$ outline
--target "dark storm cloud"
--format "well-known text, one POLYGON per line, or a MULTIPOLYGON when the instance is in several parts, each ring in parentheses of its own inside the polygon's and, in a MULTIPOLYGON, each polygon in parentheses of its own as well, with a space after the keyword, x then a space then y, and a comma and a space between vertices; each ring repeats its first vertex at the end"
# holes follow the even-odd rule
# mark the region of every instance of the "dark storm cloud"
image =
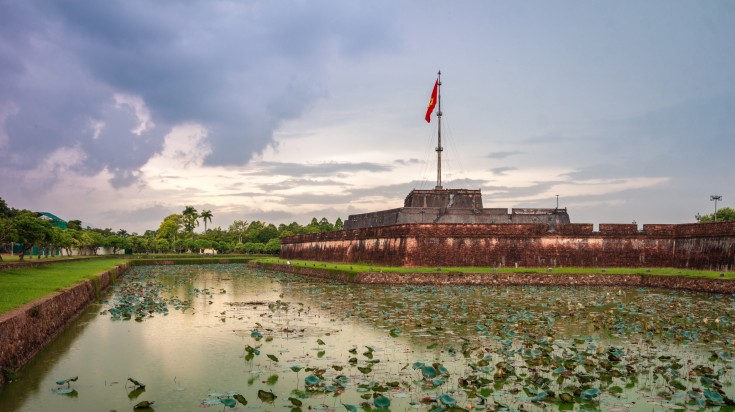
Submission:
POLYGON ((272 142, 274 130, 285 120, 295 118, 326 91, 327 69, 333 59, 360 58, 390 46, 389 38, 393 37, 393 26, 378 5, 332 2, 213 2, 83 1, 55 2, 4 2, 0 7, 0 110, 11 111, 4 125, 9 139, 1 157, 21 169, 32 168, 38 160, 62 147, 75 147, 87 154, 79 169, 89 174, 108 168, 114 175, 113 184, 124 185, 135 181, 137 169, 162 148, 163 138, 176 123, 193 122, 206 126, 212 151, 205 161, 208 165, 242 165, 272 142), (149 111, 153 126, 134 134, 139 118, 127 107, 114 104, 114 94, 140 97, 149 111), (95 130, 92 125, 105 125, 95 130))

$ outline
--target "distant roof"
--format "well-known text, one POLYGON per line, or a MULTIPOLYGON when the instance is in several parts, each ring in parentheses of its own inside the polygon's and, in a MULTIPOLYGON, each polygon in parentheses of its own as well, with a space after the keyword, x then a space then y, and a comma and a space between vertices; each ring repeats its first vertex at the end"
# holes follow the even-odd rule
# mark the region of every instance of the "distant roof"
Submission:
POLYGON ((44 216, 48 218, 53 221, 63 222, 66 223, 66 221, 51 213, 47 212, 39 212, 37 213, 41 216, 44 216))

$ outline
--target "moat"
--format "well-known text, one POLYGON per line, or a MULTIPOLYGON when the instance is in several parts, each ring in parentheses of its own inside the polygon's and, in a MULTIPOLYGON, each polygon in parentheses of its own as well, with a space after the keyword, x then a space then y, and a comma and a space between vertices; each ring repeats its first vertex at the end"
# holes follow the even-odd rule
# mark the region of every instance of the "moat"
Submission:
POLYGON ((441 408, 539 410, 690 410, 727 405, 733 397, 732 347, 735 342, 735 296, 635 288, 578 287, 392 286, 337 284, 250 269, 243 265, 228 265, 135 267, 126 274, 100 304, 93 305, 21 371, 20 379, 0 389, 2 411, 67 411, 130 410, 141 401, 152 401, 156 411, 183 411, 211 407, 215 410, 350 410, 364 407, 427 411, 441 408), (248 405, 234 399, 243 396, 248 405), (144 390, 128 378, 145 385, 144 390), (56 383, 77 376, 75 381, 56 383))

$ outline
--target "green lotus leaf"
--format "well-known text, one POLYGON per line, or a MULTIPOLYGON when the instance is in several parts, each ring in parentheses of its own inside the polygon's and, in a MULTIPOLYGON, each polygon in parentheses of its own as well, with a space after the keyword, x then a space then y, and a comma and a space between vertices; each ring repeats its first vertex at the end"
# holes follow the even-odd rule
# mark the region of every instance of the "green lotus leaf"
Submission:
POLYGON ((270 359, 275 362, 279 362, 278 356, 277 358, 276 356, 271 354, 267 354, 267 357, 270 359))
POLYGON ((358 410, 356 406, 351 404, 342 404, 345 408, 347 411, 352 412, 357 412, 358 410))
POLYGON ((559 397, 562 401, 563 402, 568 403, 572 403, 574 402, 574 398, 573 395, 565 392, 560 394, 559 397))
POLYGON ((299 407, 303 404, 301 400, 297 398, 293 397, 289 397, 288 399, 291 403, 293 405, 299 407))
POLYGON ((438 371, 432 366, 426 365, 422 367, 421 366, 421 371, 424 378, 427 379, 432 379, 437 377, 438 375, 438 371))
POLYGON ((373 403, 375 407, 380 408, 386 408, 390 407, 391 403, 390 399, 382 395, 379 395, 374 398, 373 403))
POLYGON ((599 389, 595 388, 591 388, 586 390, 582 392, 580 396, 584 399, 587 400, 591 400, 599 396, 601 392, 599 389))
POLYGON ((295 372, 298 372, 303 369, 302 367, 297 365, 294 365, 290 367, 291 370, 295 372))
POLYGON ((308 386, 313 386, 319 384, 321 381, 321 379, 315 375, 312 374, 305 377, 305 384, 308 386))
POLYGON ((261 390, 260 391, 259 389, 257 394, 259 399, 264 402, 269 403, 273 403, 273 402, 277 397, 273 392, 261 390))
POLYGON ((237 403, 235 399, 229 398, 223 398, 222 400, 221 398, 221 403, 228 407, 233 408, 237 405, 237 403))
POLYGON ((233 397, 236 400, 241 404, 244 406, 248 404, 248 402, 244 396, 240 394, 234 394, 233 397))
POLYGON ((151 408, 155 401, 141 401, 134 406, 133 409, 146 409, 151 408))
POLYGON ((720 393, 714 390, 707 388, 703 390, 703 394, 707 401, 715 405, 723 405, 724 403, 724 399, 720 393))
POLYGON ((447 394, 443 394, 438 397, 438 399, 443 405, 448 406, 452 406, 456 404, 456 400, 447 394))

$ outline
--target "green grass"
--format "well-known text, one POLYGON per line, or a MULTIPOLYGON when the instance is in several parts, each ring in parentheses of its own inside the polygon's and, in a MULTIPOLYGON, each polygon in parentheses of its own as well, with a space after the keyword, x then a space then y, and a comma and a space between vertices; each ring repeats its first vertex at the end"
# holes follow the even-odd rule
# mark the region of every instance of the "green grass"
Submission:
POLYGON ((87 279, 96 279, 103 272, 123 263, 127 259, 91 259, 82 261, 70 262, 62 262, 38 267, 20 268, 0 271, 0 314, 4 313, 68 287, 75 285, 87 279))
POLYGON ((19 260, 19 255, 4 254, 3 252, 2 257, 2 261, 0 261, 0 265, 3 264, 14 264, 20 262, 55 262, 74 259, 73 260, 89 258, 94 258, 89 256, 65 256, 42 257, 39 260, 37 256, 25 256, 23 261, 19 260))
MULTIPOLYGON (((539 273, 560 274, 590 274, 595 273, 641 275, 665 275, 710 278, 721 278, 720 271, 700 270, 669 268, 603 268, 575 267, 553 267, 550 272, 547 267, 501 267, 497 268, 489 267, 401 267, 385 266, 356 263, 343 263, 296 260, 290 260, 291 264, 296 266, 314 268, 351 275, 367 272, 422 273, 435 273, 439 272, 454 273, 539 273)), ((253 261, 265 264, 285 264, 287 260, 274 257, 256 259, 253 261)), ((724 278, 735 279, 735 271, 724 272, 724 278)))

